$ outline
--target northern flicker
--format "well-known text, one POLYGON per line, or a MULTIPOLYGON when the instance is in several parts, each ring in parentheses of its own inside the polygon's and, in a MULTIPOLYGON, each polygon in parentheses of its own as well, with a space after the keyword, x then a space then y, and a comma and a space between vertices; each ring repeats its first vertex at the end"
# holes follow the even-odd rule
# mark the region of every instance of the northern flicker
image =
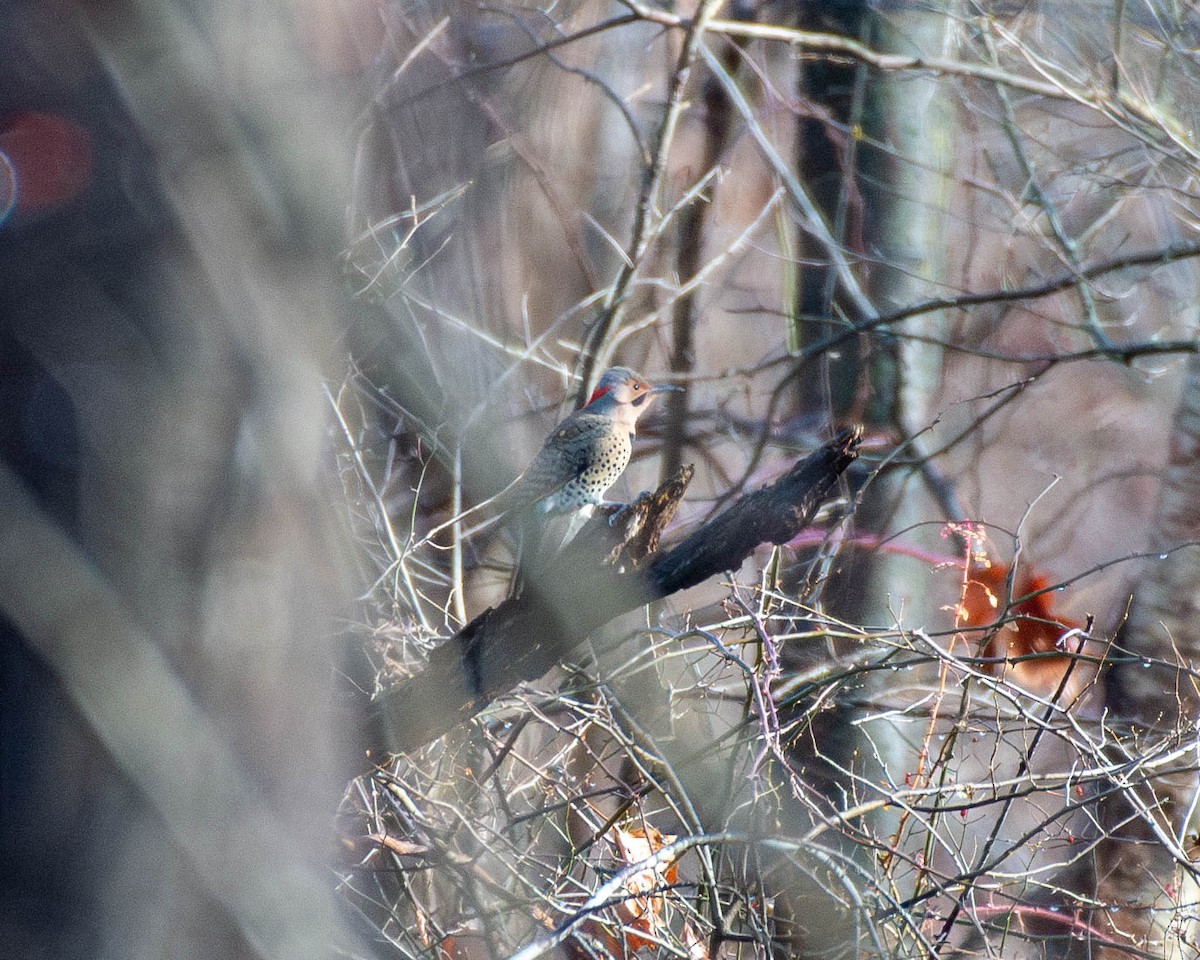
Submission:
POLYGON ((652 385, 627 367, 611 367, 603 373, 587 404, 564 419, 550 434, 539 452, 505 499, 516 507, 531 507, 536 519, 543 521, 553 515, 571 515, 562 543, 569 542, 591 516, 596 506, 605 504, 604 495, 624 470, 630 459, 637 420, 648 408, 654 394, 680 388, 669 385, 652 385))

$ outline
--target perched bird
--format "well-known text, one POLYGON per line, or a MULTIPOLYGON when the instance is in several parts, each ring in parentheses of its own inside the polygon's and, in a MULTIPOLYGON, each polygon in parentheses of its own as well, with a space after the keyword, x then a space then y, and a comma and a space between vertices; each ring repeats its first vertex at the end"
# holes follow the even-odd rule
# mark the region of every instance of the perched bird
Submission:
POLYGON ((550 516, 569 515, 567 530, 562 540, 563 546, 573 538, 592 515, 596 506, 605 505, 604 495, 624 470, 630 459, 637 420, 647 410, 654 395, 665 391, 682 389, 671 385, 652 385, 627 367, 611 367, 603 373, 587 404, 564 419, 549 435, 542 448, 504 499, 515 509, 528 508, 542 525, 550 516))

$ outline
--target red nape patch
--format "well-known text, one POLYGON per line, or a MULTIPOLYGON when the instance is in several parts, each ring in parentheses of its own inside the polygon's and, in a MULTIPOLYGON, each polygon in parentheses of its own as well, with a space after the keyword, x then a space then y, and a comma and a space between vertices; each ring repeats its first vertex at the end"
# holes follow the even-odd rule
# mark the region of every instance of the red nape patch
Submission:
POLYGON ((602 386, 596 388, 585 406, 590 405, 609 392, 614 388, 611 386, 602 386))

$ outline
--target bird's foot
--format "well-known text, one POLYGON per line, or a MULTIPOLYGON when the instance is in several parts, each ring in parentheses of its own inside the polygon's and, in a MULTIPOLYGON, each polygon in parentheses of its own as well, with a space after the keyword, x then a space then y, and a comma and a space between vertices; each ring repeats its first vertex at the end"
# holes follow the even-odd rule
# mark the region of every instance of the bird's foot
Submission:
POLYGON ((628 508, 628 504, 622 502, 612 501, 601 501, 595 505, 596 514, 605 518, 610 525, 614 523, 616 518, 628 508))

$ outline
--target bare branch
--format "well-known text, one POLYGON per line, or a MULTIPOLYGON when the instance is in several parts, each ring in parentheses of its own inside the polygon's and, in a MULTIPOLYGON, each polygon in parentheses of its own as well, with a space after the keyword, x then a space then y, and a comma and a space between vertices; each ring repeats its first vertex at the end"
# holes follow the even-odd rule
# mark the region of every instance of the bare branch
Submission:
POLYGON ((555 561, 552 575, 539 576, 521 595, 484 612, 433 654, 425 671, 382 695, 375 707, 384 729, 382 742, 372 742, 365 751, 372 756, 409 750, 424 743, 477 712, 489 700, 523 680, 535 679, 568 655, 583 638, 621 613, 687 588, 725 570, 734 569, 761 543, 784 543, 793 537, 814 515, 838 477, 856 459, 859 431, 847 431, 807 458, 774 484, 749 494, 670 549, 631 572, 600 563, 593 543, 574 543, 555 561))

